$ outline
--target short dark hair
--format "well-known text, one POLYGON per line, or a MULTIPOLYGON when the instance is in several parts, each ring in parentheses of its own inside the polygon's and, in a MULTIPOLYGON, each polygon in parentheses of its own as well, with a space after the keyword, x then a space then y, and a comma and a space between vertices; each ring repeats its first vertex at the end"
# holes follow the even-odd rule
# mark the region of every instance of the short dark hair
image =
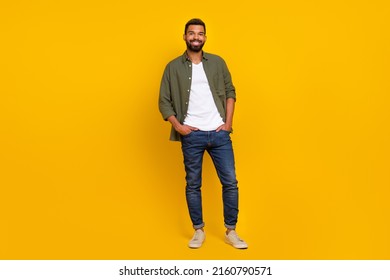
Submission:
POLYGON ((201 19, 197 18, 194 18, 190 20, 186 23, 185 28, 184 34, 186 34, 187 31, 189 26, 192 25, 200 25, 204 27, 204 32, 206 35, 206 28, 205 24, 201 19))

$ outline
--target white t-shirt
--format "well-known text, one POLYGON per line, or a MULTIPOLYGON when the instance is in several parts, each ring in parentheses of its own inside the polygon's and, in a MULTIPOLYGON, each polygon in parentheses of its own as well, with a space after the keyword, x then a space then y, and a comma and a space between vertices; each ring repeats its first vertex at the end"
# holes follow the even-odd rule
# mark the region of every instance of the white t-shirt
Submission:
POLYGON ((184 124, 195 127, 201 130, 205 131, 209 131, 214 130, 224 123, 223 120, 218 111, 213 98, 203 66, 202 62, 198 64, 192 63, 192 78, 187 115, 184 121, 184 124))

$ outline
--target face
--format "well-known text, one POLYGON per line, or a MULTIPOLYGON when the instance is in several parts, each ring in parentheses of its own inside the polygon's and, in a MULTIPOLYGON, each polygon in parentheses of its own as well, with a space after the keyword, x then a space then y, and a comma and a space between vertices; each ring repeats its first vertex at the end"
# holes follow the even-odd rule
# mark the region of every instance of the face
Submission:
POLYGON ((186 34, 183 35, 183 39, 185 40, 187 47, 188 50, 195 52, 199 52, 202 50, 203 46, 206 41, 207 38, 204 31, 204 27, 200 25, 190 25, 187 30, 186 34))

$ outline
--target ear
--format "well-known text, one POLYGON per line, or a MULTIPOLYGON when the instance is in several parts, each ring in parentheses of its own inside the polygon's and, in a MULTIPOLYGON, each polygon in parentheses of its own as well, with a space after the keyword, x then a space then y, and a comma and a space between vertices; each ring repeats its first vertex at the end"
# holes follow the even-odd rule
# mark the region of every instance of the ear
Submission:
POLYGON ((183 34, 183 40, 186 41, 186 34, 183 34))

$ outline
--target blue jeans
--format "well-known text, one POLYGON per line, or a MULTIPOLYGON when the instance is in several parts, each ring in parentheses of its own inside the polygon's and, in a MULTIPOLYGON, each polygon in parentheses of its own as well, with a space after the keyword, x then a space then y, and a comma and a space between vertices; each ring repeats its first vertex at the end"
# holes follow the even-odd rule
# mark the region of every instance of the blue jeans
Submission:
POLYGON ((218 132, 214 131, 194 131, 187 135, 181 137, 183 155, 186 174, 186 196, 187 204, 191 220, 195 229, 203 228, 204 224, 202 210, 201 186, 202 182, 202 165, 204 152, 207 151, 212 159, 222 186, 222 193, 224 212, 224 219, 225 227, 231 229, 235 229, 237 221, 238 211, 238 190, 235 169, 234 155, 230 136, 230 132, 222 130, 218 132))

